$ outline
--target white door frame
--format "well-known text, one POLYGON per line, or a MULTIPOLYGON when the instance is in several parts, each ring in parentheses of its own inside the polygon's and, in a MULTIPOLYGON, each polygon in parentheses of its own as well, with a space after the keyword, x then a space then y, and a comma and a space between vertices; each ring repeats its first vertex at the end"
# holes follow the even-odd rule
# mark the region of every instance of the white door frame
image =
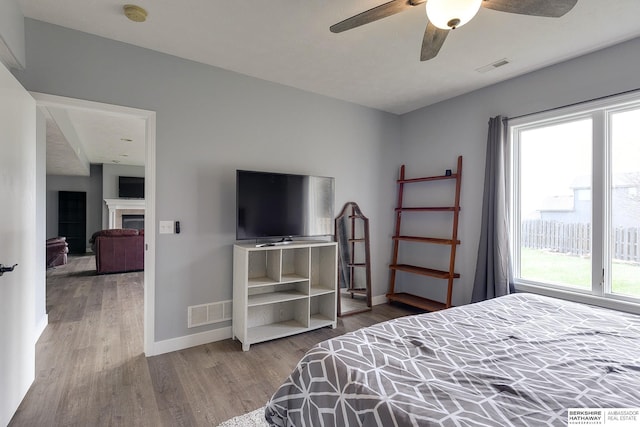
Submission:
POLYGON ((145 221, 144 290, 144 352, 146 356, 155 356, 155 271, 156 207, 155 203, 156 189, 156 113, 152 111, 71 98, 34 92, 30 92, 38 106, 54 107, 102 112, 108 114, 140 118, 144 120, 146 129, 145 134, 145 221))

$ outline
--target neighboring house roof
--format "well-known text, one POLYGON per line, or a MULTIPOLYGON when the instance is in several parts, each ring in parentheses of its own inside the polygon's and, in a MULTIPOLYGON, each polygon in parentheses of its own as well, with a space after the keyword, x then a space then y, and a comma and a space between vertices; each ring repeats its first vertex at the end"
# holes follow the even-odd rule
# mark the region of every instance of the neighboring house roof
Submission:
MULTIPOLYGON (((575 191, 580 190, 591 190, 591 177, 587 175, 583 175, 575 178, 570 187, 574 192, 574 194, 556 195, 545 198, 541 203, 537 211, 541 213, 558 212, 571 212, 575 210, 575 191)), ((640 188, 640 173, 621 173, 613 176, 613 188, 619 189, 634 188, 640 188)))
POLYGON ((592 180, 591 175, 580 175, 575 178, 570 186, 570 188, 575 189, 582 189, 591 188, 591 184, 592 180))

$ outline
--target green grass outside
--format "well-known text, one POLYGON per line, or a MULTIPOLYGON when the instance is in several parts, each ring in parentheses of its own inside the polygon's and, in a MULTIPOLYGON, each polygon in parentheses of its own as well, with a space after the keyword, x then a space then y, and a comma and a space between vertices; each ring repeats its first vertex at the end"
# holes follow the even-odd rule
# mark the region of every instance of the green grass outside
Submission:
MULTIPOLYGON (((583 289, 591 289, 591 259, 556 253, 541 250, 521 248, 521 278, 530 280, 571 286, 583 289)), ((640 297, 640 266, 614 261, 612 275, 612 289, 614 293, 640 297)))

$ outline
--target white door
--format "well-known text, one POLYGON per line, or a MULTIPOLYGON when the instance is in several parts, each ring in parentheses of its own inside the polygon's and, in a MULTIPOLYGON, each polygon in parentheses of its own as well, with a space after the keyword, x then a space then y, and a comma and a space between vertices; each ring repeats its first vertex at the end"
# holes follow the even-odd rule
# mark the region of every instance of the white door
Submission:
POLYGON ((0 263, 6 266, 18 263, 13 272, 4 273, 0 278, 0 426, 7 425, 34 379, 35 371, 35 331, 36 233, 36 108, 34 100, 5 67, 0 62, 0 263))

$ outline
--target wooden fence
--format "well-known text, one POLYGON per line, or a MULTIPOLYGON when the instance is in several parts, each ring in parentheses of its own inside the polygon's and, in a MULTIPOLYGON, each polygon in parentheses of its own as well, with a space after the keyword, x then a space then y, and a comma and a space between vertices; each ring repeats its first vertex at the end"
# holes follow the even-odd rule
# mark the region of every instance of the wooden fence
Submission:
MULTIPOLYGON (((555 221, 535 220, 528 220, 522 222, 521 235, 521 247, 546 250, 580 256, 587 256, 591 254, 591 224, 564 223, 555 221)), ((640 263, 640 227, 633 227, 629 228, 614 228, 611 237, 613 259, 640 263)))

